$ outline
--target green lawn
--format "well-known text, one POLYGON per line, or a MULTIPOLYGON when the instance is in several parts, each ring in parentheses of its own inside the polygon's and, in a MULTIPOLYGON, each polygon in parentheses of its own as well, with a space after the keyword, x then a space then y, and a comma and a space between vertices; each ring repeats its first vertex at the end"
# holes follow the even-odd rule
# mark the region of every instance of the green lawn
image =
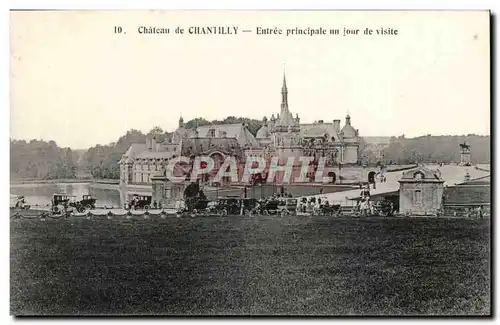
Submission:
POLYGON ((490 315, 490 283, 489 220, 430 219, 426 218, 398 219, 335 219, 324 217, 236 217, 176 218, 145 220, 11 220, 11 313, 18 315, 45 314, 237 314, 336 315, 453 314, 490 315))

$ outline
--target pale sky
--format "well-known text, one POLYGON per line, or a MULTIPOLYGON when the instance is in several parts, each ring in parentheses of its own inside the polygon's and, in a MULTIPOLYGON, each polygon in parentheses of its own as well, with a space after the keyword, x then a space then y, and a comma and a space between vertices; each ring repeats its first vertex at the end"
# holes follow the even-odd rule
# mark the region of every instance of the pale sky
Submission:
POLYGON ((341 119, 349 112, 354 127, 359 129, 361 136, 405 136, 460 134, 490 134, 490 97, 489 12, 441 12, 227 11, 58 11, 54 12, 11 12, 11 138, 54 140, 60 145, 80 149, 115 141, 132 127, 146 132, 156 125, 168 131, 174 131, 181 113, 185 121, 200 116, 212 121, 231 115, 261 119, 280 111, 282 72, 286 69, 289 103, 292 114, 298 113, 303 123, 341 119), (317 36, 255 35, 256 27, 282 28, 319 28, 360 29, 359 36, 325 35, 317 36), (239 28, 238 35, 188 35, 187 30, 190 26, 234 26, 239 28), (137 32, 139 26, 170 27, 171 35, 142 35, 137 32), (377 29, 381 27, 398 29, 398 36, 361 35, 365 28, 377 29), (186 29, 185 35, 174 35, 176 25, 186 29), (113 34, 113 28, 120 25, 127 34, 113 34), (243 33, 242 29, 251 29, 253 33, 243 33))

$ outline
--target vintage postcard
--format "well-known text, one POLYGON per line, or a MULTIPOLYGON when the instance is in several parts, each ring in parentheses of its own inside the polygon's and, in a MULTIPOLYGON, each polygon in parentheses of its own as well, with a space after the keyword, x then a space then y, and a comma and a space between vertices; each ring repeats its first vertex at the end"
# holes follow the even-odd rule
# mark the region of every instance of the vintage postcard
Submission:
POLYGON ((205 10, 81 11, 15 11, 10 12, 10 279, 11 315, 223 315, 392 316, 491 315, 491 262, 490 11, 239 11, 205 10))

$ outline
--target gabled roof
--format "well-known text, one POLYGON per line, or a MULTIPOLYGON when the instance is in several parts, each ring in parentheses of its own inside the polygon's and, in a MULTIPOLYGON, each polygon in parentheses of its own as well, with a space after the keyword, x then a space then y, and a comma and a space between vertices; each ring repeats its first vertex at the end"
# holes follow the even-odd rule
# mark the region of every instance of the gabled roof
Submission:
POLYGON ((243 131, 240 134, 239 138, 237 138, 237 139, 240 144, 241 145, 245 146, 246 145, 250 147, 252 149, 257 149, 260 147, 256 139, 255 138, 246 127, 243 127, 243 131))
POLYGON ((133 158, 138 154, 142 152, 147 150, 146 145, 145 143, 133 143, 124 155, 124 156, 129 158, 133 158))
POLYGON ((263 139, 270 138, 271 136, 271 132, 270 134, 269 127, 267 125, 263 125, 257 132, 256 137, 258 139, 263 139))

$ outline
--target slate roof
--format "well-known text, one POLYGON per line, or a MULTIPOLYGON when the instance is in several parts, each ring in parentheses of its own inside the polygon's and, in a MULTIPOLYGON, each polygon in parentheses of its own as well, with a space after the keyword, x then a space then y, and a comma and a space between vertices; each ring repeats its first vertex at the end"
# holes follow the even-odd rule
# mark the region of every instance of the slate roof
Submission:
POLYGON ((248 145, 250 148, 257 149, 259 148, 259 144, 255 138, 245 126, 241 123, 234 123, 236 124, 231 124, 209 125, 201 126, 197 128, 199 138, 210 137, 209 131, 214 128, 215 132, 215 137, 223 137, 221 133, 225 132, 225 138, 236 138, 241 147, 248 145))
POLYGON ((236 138, 220 137, 199 137, 197 138, 188 138, 182 139, 181 148, 181 156, 195 156, 207 154, 208 155, 214 151, 218 150, 227 155, 231 155, 243 158, 243 151, 238 142, 236 138))
POLYGON ((138 154, 142 152, 147 150, 146 145, 145 143, 133 143, 124 155, 125 156, 129 158, 133 158, 138 154))
POLYGON ((331 140, 333 136, 336 141, 340 141, 340 138, 336 131, 333 123, 316 123, 312 124, 300 124, 300 135, 305 138, 310 137, 322 137, 326 132, 331 140))
POLYGON ((263 125, 257 132, 256 137, 258 139, 265 139, 270 138, 271 134, 267 125, 263 125))

